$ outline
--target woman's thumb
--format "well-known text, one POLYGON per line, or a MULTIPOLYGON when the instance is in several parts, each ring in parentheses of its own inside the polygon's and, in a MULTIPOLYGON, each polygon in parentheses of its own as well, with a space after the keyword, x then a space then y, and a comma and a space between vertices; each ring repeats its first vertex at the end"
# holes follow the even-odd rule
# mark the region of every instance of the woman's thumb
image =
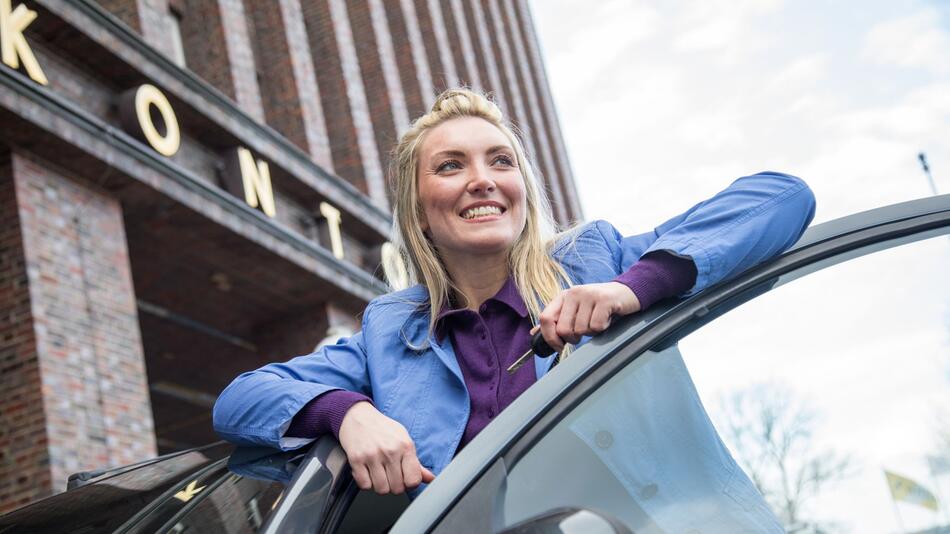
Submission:
POLYGON ((427 468, 423 467, 422 470, 422 482, 424 483, 428 483, 432 482, 435 478, 435 475, 430 471, 427 468))

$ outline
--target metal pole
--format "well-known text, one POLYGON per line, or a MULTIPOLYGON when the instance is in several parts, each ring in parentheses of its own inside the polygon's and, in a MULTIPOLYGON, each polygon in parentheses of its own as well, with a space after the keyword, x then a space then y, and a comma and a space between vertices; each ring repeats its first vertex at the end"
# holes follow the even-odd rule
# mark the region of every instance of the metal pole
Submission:
POLYGON ((938 194, 935 182, 934 180, 924 152, 920 152, 918 155, 918 158, 921 164, 923 170, 928 180, 933 195, 937 196, 938 194))

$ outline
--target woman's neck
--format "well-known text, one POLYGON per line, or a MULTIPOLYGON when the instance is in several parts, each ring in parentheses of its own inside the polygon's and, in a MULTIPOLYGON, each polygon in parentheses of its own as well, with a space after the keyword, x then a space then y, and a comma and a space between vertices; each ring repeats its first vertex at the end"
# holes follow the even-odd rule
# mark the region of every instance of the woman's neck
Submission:
MULTIPOLYGON (((462 258, 442 258, 449 275, 464 299, 464 303, 470 309, 476 311, 483 302, 492 297, 502 288, 509 276, 507 254, 502 257, 488 257, 482 256, 462 258)), ((463 304, 461 298, 459 303, 463 304)))

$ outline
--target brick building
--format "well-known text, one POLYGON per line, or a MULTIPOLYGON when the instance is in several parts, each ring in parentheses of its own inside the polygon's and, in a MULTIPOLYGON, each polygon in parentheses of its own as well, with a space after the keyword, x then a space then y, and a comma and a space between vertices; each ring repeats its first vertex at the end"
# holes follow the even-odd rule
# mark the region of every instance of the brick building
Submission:
POLYGON ((0 0, 0 310, 0 513, 64 488, 68 473, 124 463, 213 441, 209 410, 217 393, 238 373, 273 360, 308 352, 327 335, 353 330, 364 304, 387 288, 382 280, 392 213, 385 173, 388 151, 400 132, 427 108, 438 91, 461 83, 491 92, 525 136, 562 224, 582 218, 526 0, 0 0))

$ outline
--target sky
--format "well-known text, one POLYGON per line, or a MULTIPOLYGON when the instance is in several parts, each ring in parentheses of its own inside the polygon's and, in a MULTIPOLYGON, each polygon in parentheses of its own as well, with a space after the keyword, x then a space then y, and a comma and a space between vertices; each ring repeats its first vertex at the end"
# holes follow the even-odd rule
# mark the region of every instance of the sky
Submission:
MULTIPOLYGON (((584 2, 569 0, 531 0, 531 7, 586 219, 606 219, 627 234, 644 232, 728 185, 735 178, 766 169, 790 173, 806 179, 818 199, 815 224, 887 204, 929 196, 932 190, 916 156, 925 151, 939 193, 950 193, 950 3, 941 1, 619 0, 584 2)), ((782 383, 816 412, 814 448, 849 454, 858 466, 855 474, 808 505, 813 516, 834 521, 842 532, 900 532, 899 516, 906 530, 934 525, 941 517, 914 505, 891 506, 882 469, 905 474, 950 499, 950 476, 932 480, 921 461, 935 446, 936 421, 950 410, 950 265, 950 240, 946 236, 907 245, 844 264, 791 283, 725 316, 681 344, 698 389, 712 413, 719 398, 757 383, 782 383)))

